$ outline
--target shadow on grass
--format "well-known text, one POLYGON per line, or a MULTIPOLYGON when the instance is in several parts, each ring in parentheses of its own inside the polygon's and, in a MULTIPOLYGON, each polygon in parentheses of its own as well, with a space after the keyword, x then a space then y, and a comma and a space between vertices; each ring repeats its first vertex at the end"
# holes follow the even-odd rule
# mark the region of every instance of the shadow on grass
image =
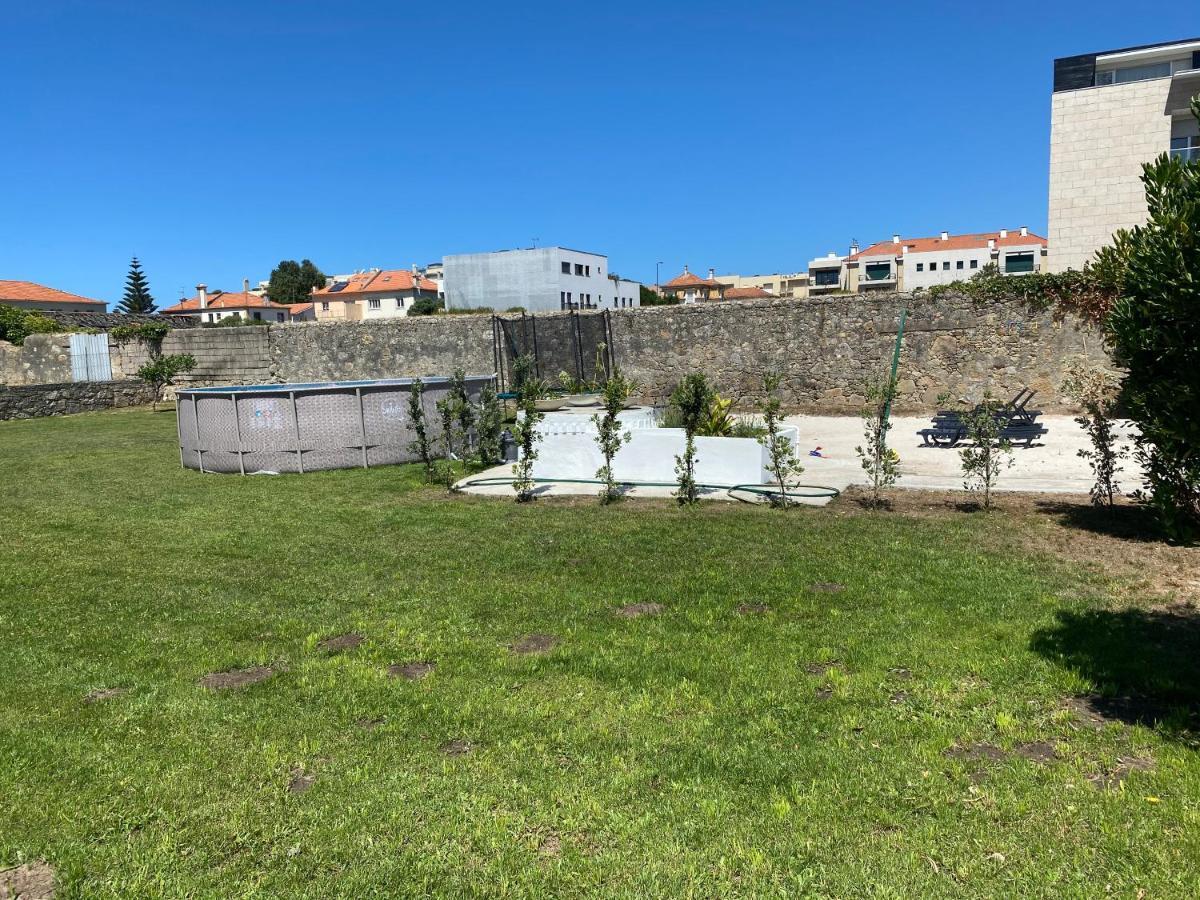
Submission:
POLYGON ((1122 504, 1111 508, 1095 506, 1089 502, 1074 502, 1056 500, 1037 502, 1038 511, 1057 517, 1060 524, 1066 527, 1075 528, 1124 540, 1143 542, 1160 542, 1166 540, 1152 510, 1145 506, 1134 504, 1122 504))
POLYGON ((1081 698, 1097 718, 1160 727, 1165 732, 1190 741, 1200 722, 1200 610, 1191 607, 1177 606, 1154 609, 1060 611, 1056 625, 1033 633, 1031 650, 1093 681, 1100 691, 1096 696, 1081 698))

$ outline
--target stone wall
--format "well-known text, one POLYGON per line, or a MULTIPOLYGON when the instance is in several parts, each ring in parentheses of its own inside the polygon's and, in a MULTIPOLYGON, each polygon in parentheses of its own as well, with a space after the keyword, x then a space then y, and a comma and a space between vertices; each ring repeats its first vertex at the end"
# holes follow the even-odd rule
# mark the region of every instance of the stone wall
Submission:
POLYGON ((153 390, 143 382, 124 380, 101 382, 77 382, 16 386, 0 386, 0 420, 72 414, 114 408, 150 404, 154 399, 153 390))
POLYGON ((34 334, 26 337, 22 345, 18 346, 0 340, 0 385, 24 385, 58 383, 70 381, 72 377, 70 354, 70 336, 66 334, 34 334))
POLYGON ((166 355, 190 354, 196 358, 196 367, 178 378, 176 383, 183 385, 257 384, 278 381, 271 373, 267 326, 245 326, 241 327, 199 328, 172 330, 162 341, 162 353, 166 355))

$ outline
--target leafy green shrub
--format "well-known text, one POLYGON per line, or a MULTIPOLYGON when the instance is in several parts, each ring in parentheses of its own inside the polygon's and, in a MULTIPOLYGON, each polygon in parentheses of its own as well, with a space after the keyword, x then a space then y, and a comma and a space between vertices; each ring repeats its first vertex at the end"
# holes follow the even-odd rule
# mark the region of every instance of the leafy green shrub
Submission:
POLYGON ((162 341, 170 330, 170 325, 163 322, 144 322, 130 325, 119 326, 110 330, 109 334, 116 340, 120 342, 133 339, 140 339, 153 342, 162 341))
MULTIPOLYGON (((1200 417, 1195 413, 1200 406, 1200 163, 1163 155, 1142 168, 1149 213, 1147 223, 1118 236, 1113 255, 1124 256, 1126 270, 1121 283, 1123 291, 1109 318, 1108 331, 1117 362, 1127 369, 1123 399, 1138 428, 1137 456, 1144 469, 1148 494, 1140 494, 1153 506, 1167 534, 1180 541, 1193 541, 1200 535, 1200 417)), ((1200 99, 1192 99, 1192 113, 1200 120, 1200 99)))
POLYGON ((1083 413, 1074 420, 1087 432, 1092 447, 1079 449, 1076 455, 1088 461, 1092 468, 1095 481, 1090 492, 1094 505, 1112 508, 1119 486, 1115 480, 1120 461, 1128 454, 1126 448, 1118 443, 1115 430, 1114 411, 1121 391, 1121 380, 1115 373, 1082 357, 1069 361, 1064 369, 1062 392, 1083 408, 1083 413))
POLYGON ((501 462, 501 445, 502 411, 494 384, 489 380, 481 388, 479 398, 478 427, 478 453, 481 465, 491 466, 501 462))
POLYGON ((981 403, 970 411, 963 413, 962 418, 971 446, 966 447, 959 452, 964 479, 964 488, 969 491, 983 491, 983 508, 990 511, 992 494, 1001 471, 1012 466, 1012 448, 1010 442, 1000 437, 1003 421, 997 414, 1002 405, 985 392, 981 403))
POLYGON ((604 413, 591 416, 597 428, 596 442, 605 460, 604 465, 596 472, 596 477, 604 483, 599 496, 601 504, 608 504, 620 498, 613 473, 612 461, 617 451, 631 439, 631 432, 621 430, 618 415, 624 408, 629 397, 637 388, 636 384, 619 373, 615 372, 605 383, 602 397, 604 413))
POLYGON ((10 306, 0 305, 0 339, 16 345, 22 345, 27 336, 38 333, 61 333, 73 330, 39 313, 10 306))
POLYGON ((195 358, 189 354, 182 355, 156 355, 136 372, 136 377, 152 385, 155 392, 155 399, 153 403, 153 408, 157 409, 157 403, 162 397, 164 390, 173 384, 177 376, 194 368, 196 364, 195 358))
MULTIPOLYGON (((534 462, 538 455, 536 444, 542 437, 537 431, 537 426, 545 416, 536 407, 536 401, 539 397, 539 391, 544 389, 544 384, 538 379, 527 377, 523 380, 518 401, 518 407, 521 413, 513 427, 514 435, 519 447, 518 461, 512 467, 516 503, 520 503, 532 501, 534 484, 532 473, 534 462)), ((526 373, 532 368, 532 360, 525 369, 526 373)))
POLYGON ((409 419, 416 438, 409 444, 410 452, 416 453, 423 463, 427 482, 431 482, 434 474, 432 458, 423 398, 424 385, 420 378, 415 378, 410 388, 408 403, 409 419))
POLYGON ((413 302, 408 311, 408 316, 420 316, 433 315, 440 311, 444 305, 443 301, 435 298, 425 297, 419 297, 413 302))
POLYGON ((703 372, 696 372, 688 375, 678 384, 671 395, 670 402, 678 411, 681 426, 685 432, 685 449, 683 454, 675 457, 678 485, 675 495, 680 505, 694 505, 698 499, 698 487, 695 480, 695 439, 701 424, 711 405, 714 393, 703 372))
POLYGON ((883 488, 893 486, 899 478, 899 454, 887 445, 887 435, 891 428, 890 408, 897 392, 896 379, 890 376, 885 379, 873 379, 868 381, 865 387, 866 404, 863 410, 865 444, 855 448, 868 477, 871 488, 870 506, 878 509, 882 504, 881 492, 883 488))
POLYGON ((723 398, 714 392, 709 407, 700 424, 697 434, 703 436, 728 436, 732 434, 735 422, 731 413, 732 399, 723 398))
POLYGON ((787 508, 791 503, 787 493, 805 469, 800 463, 790 439, 781 434, 782 404, 778 394, 780 379, 777 374, 769 374, 764 377, 764 398, 760 405, 765 433, 759 439, 759 443, 767 450, 768 466, 778 488, 778 493, 771 498, 772 505, 787 508))
POLYGON ((732 437, 757 439, 763 437, 766 433, 766 428, 759 420, 740 419, 735 421, 729 434, 732 437))

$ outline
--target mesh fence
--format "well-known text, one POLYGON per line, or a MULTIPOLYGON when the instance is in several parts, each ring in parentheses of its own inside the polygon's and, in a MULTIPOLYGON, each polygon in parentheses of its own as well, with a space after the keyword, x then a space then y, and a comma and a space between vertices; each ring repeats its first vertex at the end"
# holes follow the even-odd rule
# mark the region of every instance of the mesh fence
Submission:
POLYGON ((525 315, 515 318, 495 317, 499 346, 499 367, 502 389, 514 389, 511 375, 516 358, 527 354, 535 359, 535 374, 554 383, 562 372, 579 381, 600 380, 612 370, 611 342, 608 337, 610 331, 607 310, 595 313, 571 313, 546 316, 525 315))

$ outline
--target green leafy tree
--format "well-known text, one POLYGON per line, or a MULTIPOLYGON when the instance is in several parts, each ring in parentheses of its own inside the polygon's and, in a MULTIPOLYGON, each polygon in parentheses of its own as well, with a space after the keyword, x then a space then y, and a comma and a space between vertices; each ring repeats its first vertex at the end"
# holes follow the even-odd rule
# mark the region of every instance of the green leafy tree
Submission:
POLYGON ((896 378, 890 377, 869 380, 865 387, 866 403, 862 413, 865 443, 855 448, 871 487, 870 507, 878 509, 883 503, 881 491, 895 484, 899 478, 899 454, 887 444, 887 435, 891 428, 890 407, 897 393, 896 378))
POLYGON ((684 454, 675 456, 677 481, 678 486, 675 495, 680 505, 692 505, 697 502, 699 494, 695 476, 695 465, 696 459, 695 438, 712 404, 714 393, 703 372, 696 372, 688 375, 677 385, 671 396, 671 404, 678 411, 679 425, 685 432, 685 445, 684 454))
POLYGON ((475 433, 476 421, 476 410, 469 397, 466 387, 466 378, 465 371, 461 368, 457 368, 451 377, 449 391, 454 399, 454 407, 457 429, 462 439, 464 461, 469 454, 472 437, 475 433))
POLYGON ((154 387, 155 398, 152 404, 153 409, 157 410, 157 404, 167 388, 173 385, 177 376, 196 367, 196 359, 191 354, 175 355, 159 355, 154 356, 137 370, 136 376, 154 387))
MULTIPOLYGON (((536 400, 545 392, 545 385, 540 380, 527 375, 522 381, 519 391, 518 404, 519 414, 513 430, 519 449, 518 461, 513 465, 513 485, 518 503, 528 502, 534 499, 533 465, 538 455, 536 444, 542 439, 537 427, 544 417, 543 413, 536 408, 536 400)), ((533 370, 532 359, 520 366, 527 373, 533 370)))
MULTIPOLYGON (((1200 161, 1187 161, 1164 154, 1142 168, 1149 215, 1146 224, 1119 236, 1114 245, 1126 266, 1120 283, 1122 292, 1108 320, 1108 333, 1117 362, 1125 368, 1124 402, 1139 431, 1136 455, 1144 471, 1146 490, 1139 494, 1156 512, 1166 533, 1178 541, 1193 541, 1200 537, 1200 366, 1200 161)), ((1200 121, 1200 99, 1192 100, 1192 114, 1200 121)))
POLYGON ((123 298, 117 307, 118 311, 127 314, 151 314, 157 310, 157 306, 149 290, 149 285, 138 258, 134 256, 131 261, 124 291, 123 298))
POLYGON ((454 462, 456 458, 455 452, 461 401, 452 389, 435 403, 442 429, 443 458, 437 462, 435 467, 438 480, 442 482, 449 489, 453 488, 455 469, 454 462))
POLYGON ((790 439, 782 433, 782 404, 778 391, 781 381, 777 374, 770 373, 764 376, 764 396, 760 406, 765 433, 759 439, 759 443, 767 450, 768 468, 779 491, 771 498, 772 505, 786 508, 791 505, 789 490, 804 471, 790 439))
POLYGON ((0 305, 0 339, 18 346, 22 345, 26 337, 32 334, 64 332, 70 329, 45 316, 15 307, 0 305))
POLYGON ((614 372, 604 383, 602 397, 603 413, 591 416, 597 429, 596 442, 604 458, 604 463, 595 476, 604 483, 599 496, 601 504, 608 504, 620 498, 613 472, 613 459, 622 446, 631 440, 631 432, 621 430, 618 417, 636 388, 636 384, 618 372, 614 372))
POLYGON ((268 295, 271 301, 287 305, 309 301, 313 290, 325 287, 327 278, 308 258, 298 263, 293 260, 283 260, 272 270, 268 286, 268 295))
POLYGON ((501 460, 501 436, 503 416, 501 407, 494 383, 488 380, 480 389, 478 419, 478 438, 477 447, 480 463, 485 466, 497 465, 501 460))
POLYGON ((1090 463, 1095 480, 1090 493, 1095 505, 1113 508, 1119 489, 1116 476, 1121 461, 1127 454, 1126 446, 1120 444, 1116 432, 1114 412, 1120 393, 1121 380, 1115 373, 1082 356, 1067 362, 1061 387, 1064 394, 1082 407, 1083 413, 1075 419, 1088 436, 1092 447, 1079 449, 1076 454, 1090 463))
POLYGON ((964 479, 964 489, 974 492, 983 491, 983 509, 990 510, 992 506, 992 495, 1001 472, 1012 465, 1012 447, 1009 441, 1001 437, 1004 420, 999 414, 1002 405, 991 397, 990 392, 985 392, 981 403, 961 416, 971 445, 962 449, 959 453, 964 479))
POLYGON ((439 312, 443 309, 444 304, 442 300, 431 297, 417 297, 408 309, 408 316, 420 316, 433 315, 439 312))
POLYGON ((410 388, 408 403, 409 420, 415 436, 413 441, 409 445, 410 452, 416 453, 423 463, 427 482, 431 482, 433 478, 433 463, 423 398, 424 386, 420 378, 415 378, 410 388))

